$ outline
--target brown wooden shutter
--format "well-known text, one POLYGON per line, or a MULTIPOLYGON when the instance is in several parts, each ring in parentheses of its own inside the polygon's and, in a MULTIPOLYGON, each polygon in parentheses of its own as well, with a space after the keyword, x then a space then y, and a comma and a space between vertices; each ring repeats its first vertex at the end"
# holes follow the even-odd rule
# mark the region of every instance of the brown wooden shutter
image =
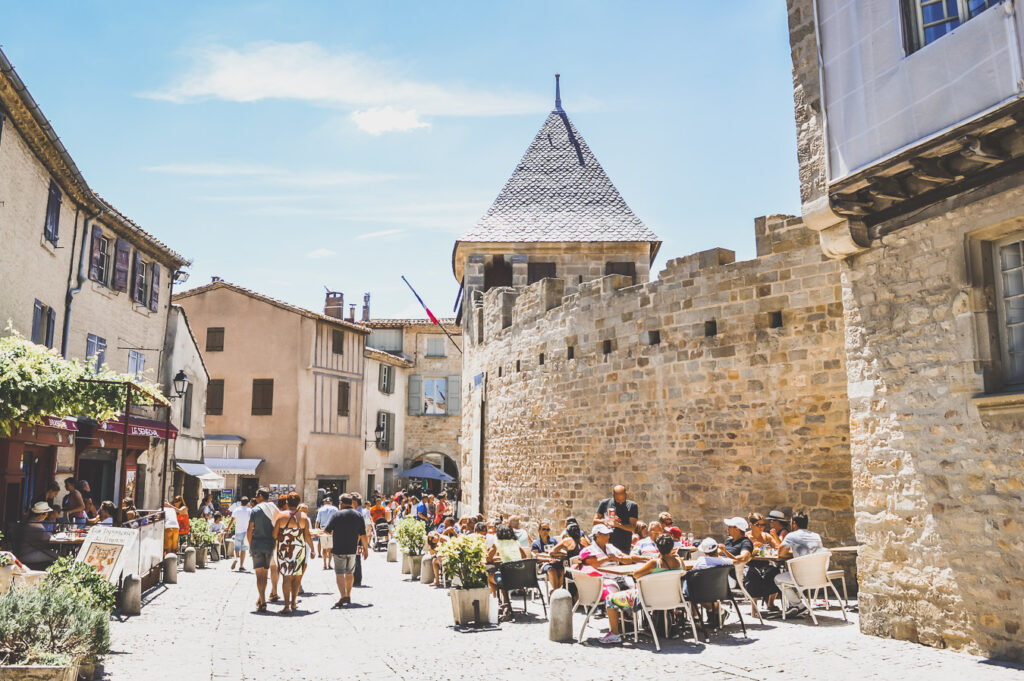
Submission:
POLYGON ((42 334, 43 312, 44 305, 39 301, 35 299, 34 304, 33 317, 31 333, 31 339, 33 343, 42 344, 42 334))
POLYGON ((272 415, 273 397, 273 379, 253 379, 252 396, 252 415, 272 415))
POLYGON ((44 227, 44 235, 53 245, 57 244, 59 233, 59 217, 62 198, 61 192, 55 181, 51 180, 49 187, 48 199, 47 204, 44 227))
POLYGON ((160 267, 155 261, 152 265, 152 275, 150 295, 149 305, 149 309, 153 311, 157 311, 159 306, 160 276, 160 267))
POLYGON ((223 351, 224 347, 224 341, 225 331, 224 327, 207 327, 206 344, 206 351, 223 351))
POLYGON ((114 269, 112 284, 112 288, 116 291, 127 291, 131 256, 131 247, 129 242, 123 239, 117 239, 116 243, 114 269))
POLYGON ((94 223, 92 230, 90 261, 88 275, 89 280, 100 281, 99 273, 102 256, 102 239, 103 233, 102 228, 98 223, 94 223))
POLYGON ((350 383, 347 381, 339 381, 338 386, 338 416, 349 416, 350 410, 350 383))
POLYGON ((224 379, 211 379, 208 384, 207 393, 206 413, 209 415, 223 415, 224 390, 224 379))
POLYGON ((191 427, 191 421, 193 402, 193 385, 191 382, 187 384, 183 401, 182 416, 182 427, 187 428, 191 427))
POLYGON ((53 308, 47 308, 47 324, 45 338, 45 343, 48 348, 53 348, 53 343, 55 324, 55 312, 53 308))

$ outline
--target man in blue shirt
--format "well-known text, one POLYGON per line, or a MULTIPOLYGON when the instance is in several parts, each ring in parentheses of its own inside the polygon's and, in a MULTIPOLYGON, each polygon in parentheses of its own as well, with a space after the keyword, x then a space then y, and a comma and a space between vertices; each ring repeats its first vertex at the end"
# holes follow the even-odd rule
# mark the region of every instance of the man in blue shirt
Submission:
MULTIPOLYGON (((326 528, 330 521, 339 511, 334 505, 330 496, 325 496, 323 504, 317 511, 315 523, 315 528, 322 530, 326 528)), ((333 565, 333 539, 331 534, 324 533, 319 535, 320 550, 323 560, 323 569, 331 569, 333 565)))

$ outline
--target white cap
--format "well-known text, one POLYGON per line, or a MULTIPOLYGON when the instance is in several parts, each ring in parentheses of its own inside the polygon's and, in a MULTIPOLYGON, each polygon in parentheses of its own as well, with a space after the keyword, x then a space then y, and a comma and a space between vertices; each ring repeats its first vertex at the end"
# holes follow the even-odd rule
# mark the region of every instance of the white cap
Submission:
POLYGON ((609 535, 613 533, 612 529, 603 524, 598 524, 593 526, 592 531, 593 534, 607 534, 609 535))
POLYGON ((734 527, 743 532, 749 531, 749 526, 746 520, 743 517, 738 516, 724 519, 725 526, 734 527))
POLYGON ((701 541, 698 547, 698 550, 705 554, 709 554, 718 551, 718 541, 711 537, 707 537, 701 541))

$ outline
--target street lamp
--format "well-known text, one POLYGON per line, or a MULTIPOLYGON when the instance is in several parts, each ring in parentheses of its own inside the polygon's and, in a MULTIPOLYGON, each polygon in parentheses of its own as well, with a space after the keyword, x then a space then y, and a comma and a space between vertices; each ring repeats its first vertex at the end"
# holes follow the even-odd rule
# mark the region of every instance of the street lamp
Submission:
POLYGON ((375 444, 379 448, 382 443, 385 432, 385 428, 382 423, 378 423, 378 424, 374 431, 375 439, 373 440, 368 440, 364 441, 364 446, 368 447, 371 444, 375 444))
POLYGON ((184 396, 186 392, 189 380, 186 374, 183 370, 179 370, 173 379, 173 388, 178 398, 180 398, 184 396))

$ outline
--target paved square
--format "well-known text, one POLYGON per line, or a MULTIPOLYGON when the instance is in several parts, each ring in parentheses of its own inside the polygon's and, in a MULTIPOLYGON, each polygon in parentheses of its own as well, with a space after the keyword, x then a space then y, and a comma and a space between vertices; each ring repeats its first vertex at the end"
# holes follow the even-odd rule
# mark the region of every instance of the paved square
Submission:
MULTIPOLYGON (((976 681, 1024 680, 1022 671, 985 663, 980 658, 859 634, 854 613, 847 625, 836 610, 820 618, 821 625, 815 628, 809 621, 748 623, 749 640, 744 640, 734 623, 708 644, 669 640, 657 654, 652 643, 603 647, 595 639, 606 631, 606 619, 588 627, 588 644, 552 644, 538 603, 531 604, 531 619, 502 624, 501 630, 462 634, 453 630, 448 592, 405 580, 396 563, 386 563, 382 553, 374 553, 364 565, 364 586, 353 593, 356 606, 340 610, 330 608, 337 599, 333 575, 315 561, 303 585, 312 594, 299 598, 299 612, 291 616, 255 613, 254 574, 231 572, 226 560, 193 574, 179 573, 179 584, 160 587, 149 595, 141 616, 112 625, 112 654, 104 661, 104 680, 332 680, 357 676, 376 679, 617 679, 628 678, 747 679, 817 678, 833 680, 854 679, 968 679, 976 681)), ((584 618, 577 614, 574 627, 577 633, 584 618)))

